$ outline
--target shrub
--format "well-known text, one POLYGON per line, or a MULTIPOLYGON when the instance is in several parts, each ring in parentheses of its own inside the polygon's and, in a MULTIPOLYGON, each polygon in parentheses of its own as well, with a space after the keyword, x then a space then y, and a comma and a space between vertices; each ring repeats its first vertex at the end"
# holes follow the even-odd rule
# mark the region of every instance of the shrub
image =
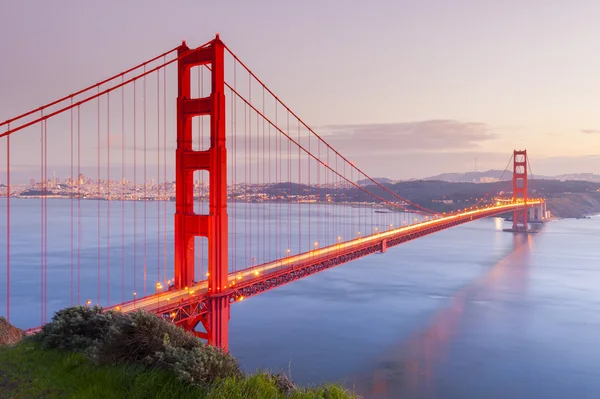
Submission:
POLYGON ((109 330, 116 322, 124 316, 119 313, 111 311, 103 311, 101 307, 96 306, 92 308, 81 306, 77 306, 63 309, 55 313, 51 322, 43 326, 41 332, 35 336, 43 348, 54 348, 82 352, 89 352, 93 351, 95 346, 102 342, 109 330))
POLYGON ((176 374, 181 380, 198 385, 204 385, 223 378, 242 378, 243 375, 237 362, 232 356, 215 347, 204 344, 196 337, 171 323, 156 316, 142 311, 126 314, 110 311, 104 311, 99 307, 89 308, 80 306, 63 309, 56 313, 51 322, 45 325, 36 337, 43 348, 55 348, 87 353, 93 360, 105 364, 119 363, 140 364, 150 367, 168 370, 176 374))
POLYGON ((118 362, 124 362, 153 364, 155 353, 165 351, 165 337, 168 337, 168 341, 174 346, 189 350, 201 344, 195 336, 172 324, 154 315, 142 311, 138 311, 126 315, 108 329, 103 344, 98 346, 94 356, 103 363, 118 362))
POLYGON ((165 368, 173 371, 181 380, 191 384, 204 385, 210 384, 218 379, 232 378, 237 380, 244 377, 235 358, 224 352, 218 348, 202 344, 189 350, 173 346, 167 342, 165 346, 165 350, 156 354, 156 360, 159 367, 165 368))
POLYGON ((141 363, 148 366, 161 368, 173 371, 181 379, 187 382, 201 385, 212 381, 217 378, 241 377, 242 373, 237 362, 233 357, 217 348, 203 344, 197 337, 154 315, 139 311, 117 320, 109 329, 102 343, 96 346, 94 357, 102 363, 141 363))

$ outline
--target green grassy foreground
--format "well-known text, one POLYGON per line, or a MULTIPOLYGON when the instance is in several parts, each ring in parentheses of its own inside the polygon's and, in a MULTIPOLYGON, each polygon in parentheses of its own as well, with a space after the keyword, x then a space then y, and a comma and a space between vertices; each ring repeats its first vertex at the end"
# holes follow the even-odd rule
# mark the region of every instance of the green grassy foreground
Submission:
POLYGON ((37 343, 27 340, 14 347, 0 347, 0 398, 76 398, 81 399, 116 398, 157 398, 232 399, 321 398, 336 399, 357 398, 338 386, 299 389, 287 396, 278 391, 273 382, 264 374, 259 373, 239 379, 231 378, 217 380, 208 387, 199 387, 183 383, 167 370, 149 369, 134 365, 95 365, 84 354, 50 349, 41 349, 37 343))

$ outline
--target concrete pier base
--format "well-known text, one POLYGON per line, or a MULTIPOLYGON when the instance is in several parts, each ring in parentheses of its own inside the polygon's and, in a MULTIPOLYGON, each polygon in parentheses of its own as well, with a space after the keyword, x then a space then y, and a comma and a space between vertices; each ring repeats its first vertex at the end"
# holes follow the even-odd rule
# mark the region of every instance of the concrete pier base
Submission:
POLYGON ((517 228, 515 229, 511 228, 507 228, 502 230, 505 232, 508 232, 524 234, 529 234, 538 233, 539 231, 540 230, 530 228, 526 230, 522 228, 517 228))

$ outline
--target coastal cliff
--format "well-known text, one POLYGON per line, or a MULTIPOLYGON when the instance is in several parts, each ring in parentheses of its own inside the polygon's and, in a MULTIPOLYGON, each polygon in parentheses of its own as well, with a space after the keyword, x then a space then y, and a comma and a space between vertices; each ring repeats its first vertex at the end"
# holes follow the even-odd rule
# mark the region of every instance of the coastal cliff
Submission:
POLYGON ((600 213, 600 192, 590 192, 588 193, 563 193, 555 197, 547 198, 547 208, 552 214, 554 216, 562 218, 577 218, 600 213))

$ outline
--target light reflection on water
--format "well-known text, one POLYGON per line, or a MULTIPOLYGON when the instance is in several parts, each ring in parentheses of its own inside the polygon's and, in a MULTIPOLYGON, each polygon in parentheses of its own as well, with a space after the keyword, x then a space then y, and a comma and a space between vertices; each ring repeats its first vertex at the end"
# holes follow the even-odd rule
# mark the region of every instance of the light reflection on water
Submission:
MULTIPOLYGON (((446 300, 448 306, 436 313, 428 325, 407 340, 387 349, 385 355, 377 359, 377 368, 370 374, 355 376, 353 387, 371 398, 391 398, 401 392, 403 397, 435 398, 444 396, 436 389, 435 368, 447 355, 448 346, 460 323, 467 302, 486 303, 486 293, 495 289, 501 280, 506 280, 512 292, 518 295, 527 289, 528 267, 527 259, 533 248, 533 236, 514 235, 512 251, 499 261, 483 276, 459 290, 451 297, 446 300)), ((502 219, 496 218, 496 229, 502 229, 502 219)))

